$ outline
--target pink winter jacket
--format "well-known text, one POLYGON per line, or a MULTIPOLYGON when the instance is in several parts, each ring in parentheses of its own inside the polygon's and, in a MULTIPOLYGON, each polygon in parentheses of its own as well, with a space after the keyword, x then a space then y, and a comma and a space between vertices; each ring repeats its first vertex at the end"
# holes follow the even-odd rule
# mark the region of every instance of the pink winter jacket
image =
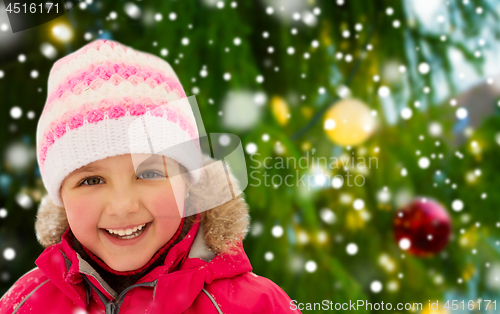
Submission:
POLYGON ((60 243, 52 245, 44 250, 35 263, 38 267, 21 277, 0 300, 0 314, 51 313, 93 314, 98 313, 114 314, 163 313, 301 313, 297 310, 291 310, 290 298, 281 288, 268 279, 254 274, 249 261, 242 247, 236 255, 219 254, 215 255, 206 248, 202 234, 203 223, 196 222, 184 239, 172 247, 166 256, 164 265, 155 268, 133 285, 127 288, 118 296, 90 265, 70 246, 68 239, 68 229, 63 235, 60 243), (179 269, 171 273, 169 269, 179 269))

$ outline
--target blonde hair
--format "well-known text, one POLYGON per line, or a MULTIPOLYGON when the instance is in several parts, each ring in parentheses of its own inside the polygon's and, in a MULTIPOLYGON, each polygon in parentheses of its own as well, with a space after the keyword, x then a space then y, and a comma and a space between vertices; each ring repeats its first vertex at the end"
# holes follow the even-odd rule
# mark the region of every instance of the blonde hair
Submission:
MULTIPOLYGON (((233 253, 238 243, 247 235, 250 218, 248 214, 248 207, 243 198, 237 182, 233 175, 229 171, 223 178, 218 172, 208 171, 201 171, 199 180, 194 185, 190 176, 185 172, 185 168, 181 165, 186 182, 188 182, 189 195, 186 199, 186 213, 191 214, 185 218, 195 222, 196 215, 201 207, 210 209, 201 212, 201 219, 204 224, 204 236, 207 246, 216 253, 233 253), (228 195, 228 191, 233 197, 233 199, 222 204, 221 199, 228 195)), ((205 167, 215 161, 206 156, 203 169, 209 169, 205 167)))

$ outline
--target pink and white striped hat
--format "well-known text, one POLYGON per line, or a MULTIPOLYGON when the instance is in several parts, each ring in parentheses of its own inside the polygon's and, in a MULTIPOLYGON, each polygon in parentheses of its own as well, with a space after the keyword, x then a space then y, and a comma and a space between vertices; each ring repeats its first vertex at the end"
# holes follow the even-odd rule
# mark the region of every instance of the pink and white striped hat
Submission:
POLYGON ((138 153, 157 154, 172 158, 184 166, 194 180, 198 180, 201 163, 201 157, 198 130, 193 112, 181 84, 171 66, 165 61, 153 55, 141 52, 109 40, 96 40, 56 62, 51 69, 48 81, 48 94, 46 103, 37 127, 37 157, 44 185, 56 205, 61 206, 60 188, 65 177, 75 170, 92 162, 112 156, 138 153), (175 146, 179 149, 168 149, 175 146))

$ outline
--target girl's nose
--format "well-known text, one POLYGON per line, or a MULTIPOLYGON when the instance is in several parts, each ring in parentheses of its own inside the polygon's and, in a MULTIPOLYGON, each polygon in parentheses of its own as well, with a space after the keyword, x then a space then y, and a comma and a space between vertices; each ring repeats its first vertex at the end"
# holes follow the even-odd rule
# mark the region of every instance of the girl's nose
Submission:
POLYGON ((135 191, 131 191, 131 189, 116 189, 110 190, 110 192, 106 206, 106 210, 105 210, 108 215, 125 217, 126 216, 135 213, 139 211, 140 205, 139 197, 135 191))

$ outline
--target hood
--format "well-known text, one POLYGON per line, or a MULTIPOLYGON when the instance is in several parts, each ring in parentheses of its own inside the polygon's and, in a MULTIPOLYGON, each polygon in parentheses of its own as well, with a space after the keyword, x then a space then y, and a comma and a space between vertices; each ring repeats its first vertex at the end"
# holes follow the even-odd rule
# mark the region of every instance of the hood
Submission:
MULTIPOLYGON (((205 225, 198 213, 199 220, 194 223, 186 236, 179 242, 173 246, 167 254, 164 264, 153 269, 133 285, 151 288, 152 298, 149 309, 154 313, 181 313, 191 306, 196 298, 206 285, 218 279, 232 278, 238 275, 253 270, 243 249, 241 241, 236 242, 230 253, 215 254, 208 246, 205 241, 205 225)), ((64 233, 60 242, 45 249, 35 262, 53 284, 76 304, 83 308, 87 308, 89 301, 90 287, 82 282, 86 281, 92 284, 104 304, 124 298, 115 292, 100 276, 69 244, 69 227, 64 233)))
MULTIPOLYGON (((205 155, 199 183, 196 188, 191 187, 189 191, 190 195, 186 200, 186 206, 196 206, 196 204, 221 204, 201 213, 201 220, 203 224, 202 233, 204 242, 210 251, 216 254, 223 253, 230 253, 237 247, 248 231, 249 219, 248 206, 244 200, 237 181, 230 171, 226 173, 219 171, 221 167, 209 167, 216 161, 205 155), (232 199, 226 202, 227 195, 232 195, 232 199)), ((37 239, 43 247, 47 248, 55 244, 61 243, 62 236, 69 226, 64 207, 56 205, 48 193, 42 200, 38 209, 35 227, 37 239)), ((230 169, 227 163, 225 168, 230 169)))

